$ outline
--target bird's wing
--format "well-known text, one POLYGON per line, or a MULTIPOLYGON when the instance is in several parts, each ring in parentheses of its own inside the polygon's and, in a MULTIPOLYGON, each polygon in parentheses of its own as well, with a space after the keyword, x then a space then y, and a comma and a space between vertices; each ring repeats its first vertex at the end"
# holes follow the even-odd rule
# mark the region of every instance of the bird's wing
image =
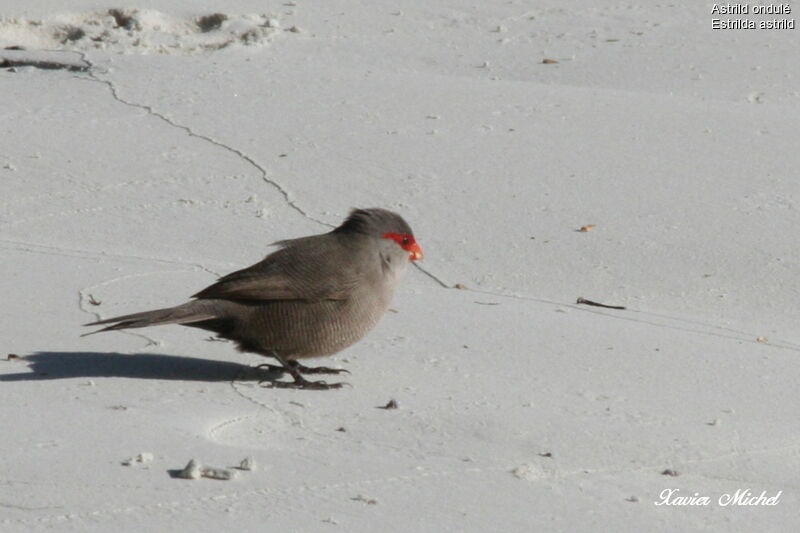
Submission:
POLYGON ((252 300, 307 300, 311 301, 347 299, 359 282, 360 272, 355 263, 343 250, 331 246, 331 242, 317 241, 313 237, 278 243, 282 248, 267 256, 264 260, 249 267, 226 275, 210 286, 194 295, 193 298, 204 299, 252 300))

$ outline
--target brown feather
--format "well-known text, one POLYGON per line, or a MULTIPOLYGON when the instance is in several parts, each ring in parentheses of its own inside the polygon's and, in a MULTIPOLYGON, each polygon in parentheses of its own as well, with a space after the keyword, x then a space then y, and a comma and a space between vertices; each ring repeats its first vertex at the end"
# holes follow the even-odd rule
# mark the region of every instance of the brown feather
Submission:
POLYGON ((360 281, 361 269, 352 254, 352 246, 346 242, 353 238, 326 234, 276 243, 280 248, 252 266, 226 275, 210 286, 194 295, 193 298, 204 299, 255 300, 261 301, 274 300, 345 300, 360 281))

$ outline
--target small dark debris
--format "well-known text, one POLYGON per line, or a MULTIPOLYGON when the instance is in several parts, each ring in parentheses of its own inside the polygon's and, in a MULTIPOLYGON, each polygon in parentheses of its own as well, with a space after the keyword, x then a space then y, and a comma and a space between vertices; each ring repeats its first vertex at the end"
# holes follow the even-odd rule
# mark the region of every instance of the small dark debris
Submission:
POLYGON ((9 361, 17 359, 21 358, 20 357, 19 355, 11 353, 10 353, 8 354, 7 355, 7 360, 9 361))
POLYGON ((553 457, 553 454, 550 452, 545 452, 537 454, 542 457, 551 458, 553 457))
POLYGON ((542 64, 555 64, 560 63, 556 60, 550 59, 548 59, 547 58, 542 60, 542 64))
POLYGON ((299 402, 295 401, 289 401, 289 404, 294 405, 301 407, 305 407, 305 405, 299 402))
POLYGON ((399 311, 395 309, 391 308, 389 308, 388 311, 395 314, 399 313, 399 311))
POLYGON ((395 399, 391 399, 386 405, 382 406, 378 406, 377 408, 387 410, 396 409, 398 408, 398 404, 395 399))
POLYGON ((676 477, 680 475, 678 471, 668 468, 661 472, 661 475, 671 476, 672 477, 676 477))
POLYGON ((226 339, 225 339, 218 337, 210 336, 205 339, 204 340, 208 342, 230 342, 226 339))
POLYGON ((127 13, 121 9, 116 8, 108 10, 108 14, 113 17, 117 26, 128 30, 141 29, 138 20, 131 14, 127 13))
POLYGON ((351 500, 354 501, 365 503, 369 505, 374 505, 378 503, 376 499, 371 498, 367 498, 363 496, 359 495, 360 496, 352 497, 351 500))
POLYGON ((627 498, 624 500, 630 502, 634 503, 639 502, 639 498, 636 496, 631 496, 627 498))
POLYGON ((342 427, 340 427, 335 430, 338 432, 345 432, 347 431, 346 428, 342 427))
POLYGON ((87 35, 82 28, 75 26, 65 26, 62 28, 63 36, 60 43, 64 44, 70 42, 78 41, 87 35))
POLYGON ((103 302, 96 300, 92 294, 89 294, 89 298, 88 300, 91 305, 98 306, 103 302))
POLYGON ((86 72, 90 70, 90 65, 79 65, 67 63, 63 63, 52 61, 43 61, 31 59, 20 59, 0 58, 0 68, 14 69, 16 67, 32 67, 47 70, 65 70, 73 72, 86 72))
POLYGON ((13 46, 8 46, 3 49, 8 50, 16 50, 20 51, 21 50, 25 50, 25 48, 19 45, 11 45, 13 46))
POLYGON ((259 34, 256 29, 252 29, 245 32, 240 35, 239 38, 240 41, 245 44, 251 44, 256 43, 259 38, 259 34))
POLYGON ((224 14, 220 13, 216 13, 200 17, 196 22, 197 25, 203 33, 219 29, 223 22, 227 20, 228 16, 224 14))
POLYGON ((493 306, 500 305, 498 302, 487 302, 475 301, 474 303, 481 305, 493 306))
POLYGON ((109 409, 117 411, 124 411, 128 410, 128 407, 123 405, 112 405, 114 406, 110 406, 109 409))
POLYGON ((581 304, 605 308, 621 310, 625 310, 627 308, 623 306, 615 306, 599 303, 589 300, 585 299, 582 297, 578 297, 576 304, 581 304))
POLYGON ((453 284, 453 288, 462 290, 466 290, 467 288, 467 286, 461 283, 456 283, 454 286, 453 284))
POLYGON ((288 154, 286 153, 282 153, 284 154, 279 154, 279 156, 280 158, 284 158, 288 156, 288 154))

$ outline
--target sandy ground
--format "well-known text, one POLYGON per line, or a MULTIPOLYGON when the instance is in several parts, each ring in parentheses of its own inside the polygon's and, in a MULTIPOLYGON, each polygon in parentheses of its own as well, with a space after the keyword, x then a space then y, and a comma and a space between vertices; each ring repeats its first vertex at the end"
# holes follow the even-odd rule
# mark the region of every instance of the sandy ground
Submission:
POLYGON ((799 66, 794 30, 712 30, 712 19, 792 20, 794 15, 713 15, 711 3, 662 4, 564 1, 414 2, 200 2, 154 1, 117 8, 93 0, 6 2, 0 32, 0 54, 0 80, 0 339, 0 531, 144 531, 713 531, 797 531, 799 455, 797 400, 800 307, 797 281, 799 66), (349 368, 351 388, 329 392, 273 390, 259 386, 252 367, 264 361, 190 328, 166 327, 80 338, 82 322, 178 303, 221 275, 259 260, 275 240, 325 231, 355 206, 394 208, 410 222, 427 255, 421 270, 411 270, 386 317, 367 339, 325 363, 349 368), (190 459, 238 473, 232 480, 174 478, 190 459), (725 496, 744 492, 778 498, 770 505, 724 505, 725 496), (659 505, 665 492, 708 499, 708 505, 659 505), (574 304, 578 297, 623 307, 624 311, 574 304), (231 470, 249 457, 256 470, 231 470), (394 398, 398 409, 379 409, 394 398))

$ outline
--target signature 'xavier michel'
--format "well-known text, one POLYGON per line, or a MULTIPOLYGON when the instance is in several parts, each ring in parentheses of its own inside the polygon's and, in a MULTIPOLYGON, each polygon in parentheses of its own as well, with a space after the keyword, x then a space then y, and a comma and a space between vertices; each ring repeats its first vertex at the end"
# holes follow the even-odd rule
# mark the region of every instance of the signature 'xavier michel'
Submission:
POLYGON ((410 260, 420 260, 423 255, 410 227, 401 216, 387 209, 355 209, 341 225, 328 233, 277 242, 278 249, 254 265, 227 275, 193 296, 193 300, 178 306, 115 317, 86 325, 112 324, 97 332, 169 324, 177 324, 209 330, 224 338, 235 341, 240 351, 252 352, 278 359, 282 370, 293 376, 294 382, 273 381, 275 387, 324 389, 339 388, 342 384, 305 380, 303 373, 337 373, 343 370, 322 367, 310 368, 298 363, 296 359, 334 354, 356 342, 375 326, 387 309, 396 286, 406 271, 410 260))

